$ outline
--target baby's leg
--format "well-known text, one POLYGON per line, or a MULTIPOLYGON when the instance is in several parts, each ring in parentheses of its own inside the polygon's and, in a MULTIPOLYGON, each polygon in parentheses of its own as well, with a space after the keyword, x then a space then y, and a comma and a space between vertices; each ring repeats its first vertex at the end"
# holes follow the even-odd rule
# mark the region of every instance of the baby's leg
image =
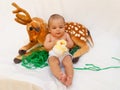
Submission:
POLYGON ((51 71, 55 77, 59 80, 64 84, 65 84, 66 76, 67 75, 63 73, 60 67, 60 63, 58 58, 54 56, 50 56, 52 57, 49 57, 49 64, 51 71))
POLYGON ((65 84, 66 86, 70 86, 72 83, 73 76, 71 75, 67 76, 67 78, 65 84))
POLYGON ((73 68, 72 57, 69 55, 65 57, 62 62, 65 69, 65 72, 67 76, 66 80, 66 84, 65 82, 66 86, 70 86, 72 83, 73 76, 74 72, 73 68))

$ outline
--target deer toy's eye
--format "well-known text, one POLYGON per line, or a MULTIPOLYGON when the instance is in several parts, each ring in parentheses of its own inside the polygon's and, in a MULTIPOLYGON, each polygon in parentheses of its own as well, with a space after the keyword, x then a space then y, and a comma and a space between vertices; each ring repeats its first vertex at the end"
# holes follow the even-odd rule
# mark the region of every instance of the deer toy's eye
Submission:
POLYGON ((33 27, 29 27, 29 30, 33 30, 33 27))
POLYGON ((38 28, 35 28, 35 31, 39 32, 40 30, 39 26, 38 28))

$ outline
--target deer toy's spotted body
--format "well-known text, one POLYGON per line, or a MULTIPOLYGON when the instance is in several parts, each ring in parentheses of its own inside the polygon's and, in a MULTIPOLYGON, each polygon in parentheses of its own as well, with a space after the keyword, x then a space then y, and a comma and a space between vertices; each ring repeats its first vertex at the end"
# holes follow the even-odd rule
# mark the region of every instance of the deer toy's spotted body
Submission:
POLYGON ((76 45, 80 47, 80 49, 79 49, 74 53, 73 57, 75 57, 73 60, 73 62, 77 62, 79 58, 76 57, 79 57, 84 54, 88 51, 89 51, 89 47, 87 43, 88 41, 92 47, 94 44, 92 38, 88 29, 81 24, 80 23, 72 22, 66 22, 66 24, 65 28, 67 33, 69 33, 69 35, 70 35, 72 39, 75 44, 76 45))
POLYGON ((66 29, 65 27, 67 33, 68 32, 69 33, 72 38, 73 36, 79 39, 81 40, 79 41, 86 42, 87 41, 88 31, 84 26, 78 23, 73 22, 67 23, 66 24, 66 29))
MULTIPOLYGON (((22 55, 27 55, 29 54, 29 50, 34 46, 37 44, 39 44, 43 45, 45 37, 48 34, 47 25, 42 19, 37 17, 31 18, 28 12, 25 10, 19 7, 16 3, 12 3, 13 6, 16 7, 16 10, 13 11, 14 15, 15 13, 16 15, 15 21, 21 24, 26 25, 26 28, 28 33, 29 39, 29 43, 26 45, 20 48, 19 53, 19 54, 16 58, 15 56, 14 62, 16 63, 20 63, 22 58, 22 55)), ((66 32, 70 34, 71 38, 75 44, 76 45, 80 47, 81 48, 77 50, 73 55, 73 62, 77 62, 80 56, 84 54, 89 50, 89 46, 88 46, 87 42, 91 42, 90 43, 93 47, 93 42, 89 31, 81 24, 72 22, 66 22, 66 24, 65 28, 66 32)))

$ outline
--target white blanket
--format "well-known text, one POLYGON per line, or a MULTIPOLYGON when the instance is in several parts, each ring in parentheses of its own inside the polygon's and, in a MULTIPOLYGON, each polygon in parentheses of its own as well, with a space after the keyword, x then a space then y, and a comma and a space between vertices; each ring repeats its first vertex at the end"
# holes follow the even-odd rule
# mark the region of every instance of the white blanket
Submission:
MULTIPOLYGON (((20 65, 17 65, 13 63, 5 63, 3 62, 0 66, 0 74, 1 78, 3 76, 14 80, 23 81, 29 83, 31 83, 38 86, 44 90, 79 90, 77 89, 82 90, 118 90, 120 87, 120 68, 111 68, 104 70, 97 71, 87 70, 74 70, 75 72, 72 86, 67 88, 62 84, 55 78, 52 75, 49 69, 49 67, 46 67, 41 69, 31 70, 27 69, 19 64, 20 65)), ((100 68, 104 68, 114 66, 120 66, 120 60, 112 59, 112 57, 120 57, 119 52, 120 52, 119 48, 120 44, 118 37, 117 38, 116 34, 109 32, 108 34, 107 32, 100 36, 93 41, 95 41, 95 45, 88 53, 81 57, 78 63, 74 65, 74 67, 79 68, 81 67, 82 68, 86 67, 85 64, 93 64, 100 67, 100 68), (107 38, 106 36, 107 34, 107 38)), ((22 81, 21 83, 23 83, 22 81)), ((32 90, 34 90, 33 88, 32 90)))

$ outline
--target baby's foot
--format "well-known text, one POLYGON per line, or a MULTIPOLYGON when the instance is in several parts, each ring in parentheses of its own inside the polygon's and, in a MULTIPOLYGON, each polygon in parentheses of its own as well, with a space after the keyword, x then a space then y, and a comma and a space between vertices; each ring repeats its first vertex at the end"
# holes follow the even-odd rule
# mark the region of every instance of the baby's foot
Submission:
POLYGON ((65 85, 66 81, 66 77, 67 79, 66 75, 66 73, 65 75, 62 71, 60 74, 60 76, 59 80, 65 85))
POLYGON ((70 75, 71 76, 67 76, 65 84, 66 86, 70 86, 72 83, 72 76, 70 75))

